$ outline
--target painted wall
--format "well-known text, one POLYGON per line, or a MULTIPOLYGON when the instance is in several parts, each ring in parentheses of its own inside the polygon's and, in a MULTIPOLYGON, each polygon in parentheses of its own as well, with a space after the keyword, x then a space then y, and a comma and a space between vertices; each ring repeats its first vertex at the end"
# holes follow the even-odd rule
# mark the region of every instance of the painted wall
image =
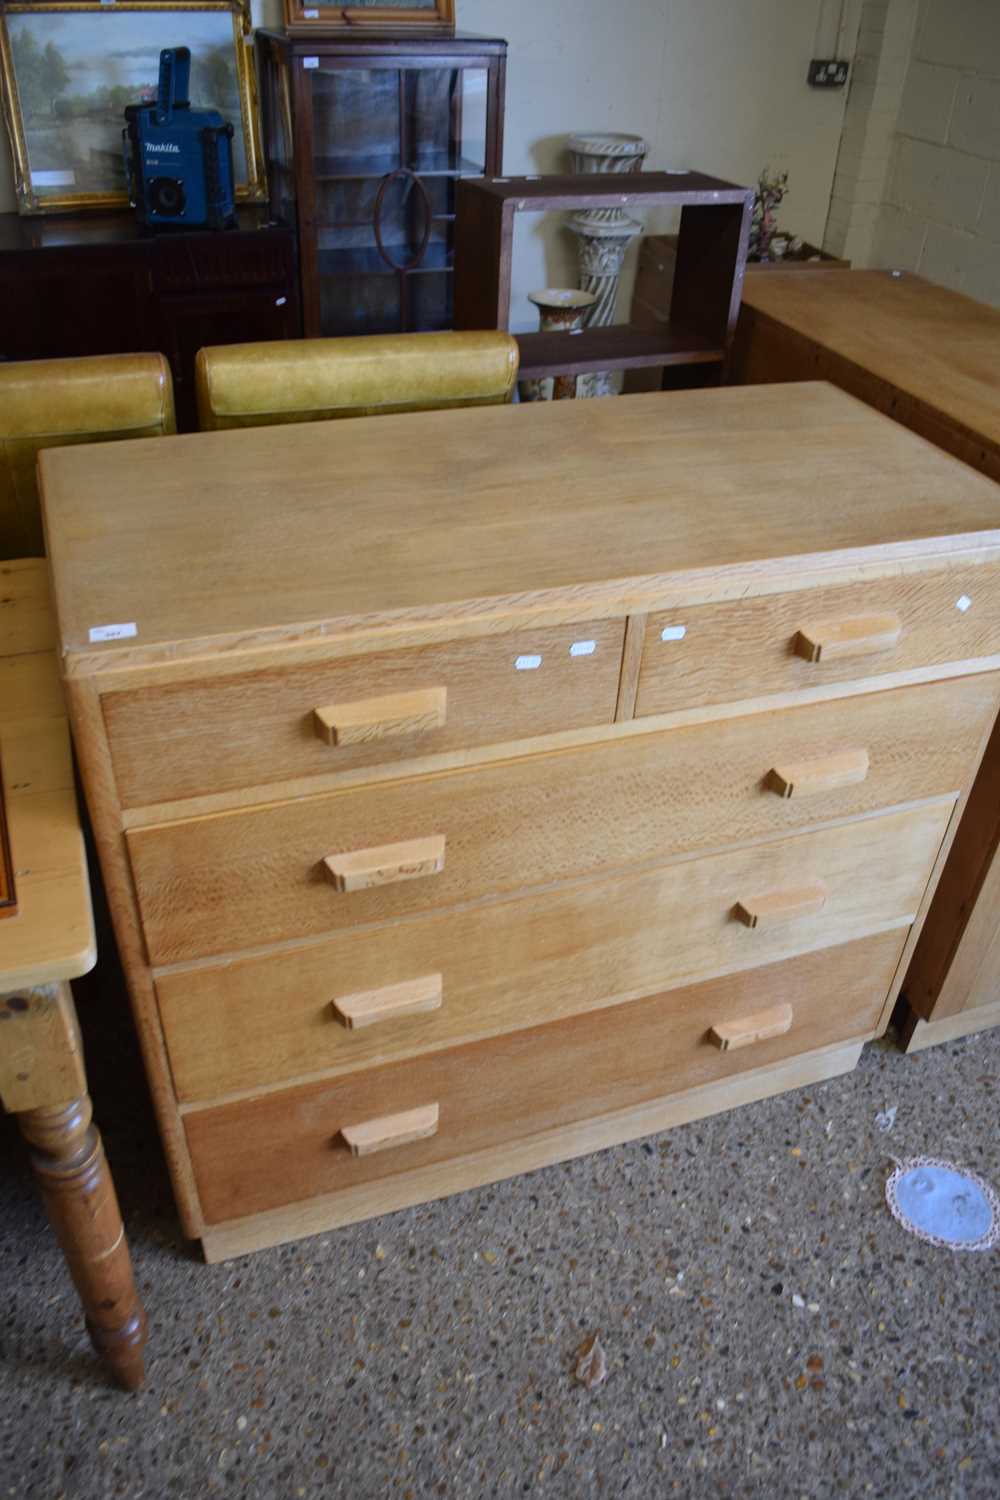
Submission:
MULTIPOLYGON (((472 0, 457 0, 458 22, 463 31, 504 35, 509 42, 505 170, 510 173, 565 170, 565 137, 575 129, 613 129, 641 133, 650 143, 649 168, 689 165, 738 182, 753 183, 765 164, 789 170, 790 190, 782 211, 783 228, 819 243, 825 225, 845 103, 845 93, 811 90, 804 81, 810 56, 853 55, 860 0, 663 0, 472 0)), ((535 315, 523 294, 536 286, 575 283, 574 242, 555 215, 522 223, 515 248, 513 326, 534 327, 535 315)), ((13 208, 8 144, 0 131, 0 210, 13 208)), ((278 24, 281 0, 253 0, 257 24, 278 24)), ((669 227, 667 221, 648 219, 647 228, 669 227)), ((620 306, 627 309, 627 285, 620 306)))
MULTIPOLYGON (((782 227, 820 244, 826 219, 844 111, 845 91, 810 90, 805 80, 810 56, 852 55, 860 4, 818 0, 628 0, 622 5, 605 0, 458 0, 459 25, 466 31, 504 35, 509 43, 508 80, 504 168, 509 174, 566 170, 565 139, 572 130, 601 129, 637 132, 650 142, 646 168, 693 167, 750 185, 767 164, 789 171, 789 194, 782 209, 782 227), (845 26, 838 43, 838 20, 843 9, 845 26)), ((575 284, 574 240, 554 215, 524 220, 516 232, 511 324, 515 329, 536 327, 534 311, 523 295, 537 286, 575 284)), ((622 316, 627 311, 633 247, 619 306, 622 316)), ((647 215, 648 229, 669 226, 647 215)))
POLYGON ((918 0, 863 0, 856 52, 851 70, 849 92, 823 248, 860 266, 872 265, 877 221, 882 209, 894 150, 895 131, 912 50, 918 0))
POLYGON ((984 301, 1000 306, 1000 0, 920 0, 883 200, 876 226, 871 264, 906 268, 984 301))

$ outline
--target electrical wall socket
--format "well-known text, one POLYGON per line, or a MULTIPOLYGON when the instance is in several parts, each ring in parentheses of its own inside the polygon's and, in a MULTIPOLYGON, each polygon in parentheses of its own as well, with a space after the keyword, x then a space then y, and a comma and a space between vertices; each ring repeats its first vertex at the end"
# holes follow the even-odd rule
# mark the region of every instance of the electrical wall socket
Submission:
POLYGON ((850 67, 848 60, 826 59, 812 59, 809 64, 807 80, 811 86, 819 88, 840 88, 846 84, 850 67))

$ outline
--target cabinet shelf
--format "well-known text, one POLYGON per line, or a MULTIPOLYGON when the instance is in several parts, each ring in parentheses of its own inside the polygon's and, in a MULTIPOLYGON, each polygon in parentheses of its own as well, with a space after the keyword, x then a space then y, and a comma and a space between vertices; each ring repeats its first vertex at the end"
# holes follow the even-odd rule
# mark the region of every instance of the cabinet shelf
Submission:
POLYGON ((629 324, 583 329, 580 333, 541 332, 516 335, 521 355, 519 379, 537 379, 559 374, 585 374, 604 370, 720 362, 725 358, 724 344, 706 338, 693 331, 665 324, 654 330, 629 324))
POLYGON ((322 275, 397 275, 403 273, 411 275, 451 271, 453 258, 451 250, 444 244, 428 245, 423 262, 418 266, 410 266, 408 262, 414 252, 407 246, 386 246, 387 250, 399 264, 394 268, 387 263, 376 249, 367 247, 326 249, 321 246, 318 252, 319 266, 322 275))
POLYGON ((509 327, 515 220, 522 214, 571 209, 677 207, 681 212, 677 268, 670 317, 651 328, 632 323, 588 328, 576 334, 542 332, 517 335, 523 379, 537 379, 557 374, 578 375, 610 370, 696 366, 710 367, 695 382, 724 379, 740 301, 753 196, 752 190, 693 172, 584 174, 509 178, 460 179, 456 189, 455 326, 461 329, 504 329, 509 327))
POLYGON ((402 162, 398 152, 380 152, 316 158, 314 178, 318 184, 352 180, 378 180, 405 166, 419 176, 428 177, 482 177, 484 165, 463 157, 456 162, 445 152, 420 155, 406 163, 402 162))

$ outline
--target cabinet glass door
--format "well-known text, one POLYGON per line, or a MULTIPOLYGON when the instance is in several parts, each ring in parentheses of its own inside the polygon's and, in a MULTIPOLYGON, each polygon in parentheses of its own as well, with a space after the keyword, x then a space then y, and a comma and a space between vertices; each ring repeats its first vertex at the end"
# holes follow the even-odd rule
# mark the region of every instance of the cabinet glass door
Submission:
POLYGON ((456 178, 486 172, 487 68, 390 67, 344 67, 322 59, 310 72, 314 161, 316 249, 320 288, 320 332, 325 335, 440 329, 451 327, 453 235, 456 178))

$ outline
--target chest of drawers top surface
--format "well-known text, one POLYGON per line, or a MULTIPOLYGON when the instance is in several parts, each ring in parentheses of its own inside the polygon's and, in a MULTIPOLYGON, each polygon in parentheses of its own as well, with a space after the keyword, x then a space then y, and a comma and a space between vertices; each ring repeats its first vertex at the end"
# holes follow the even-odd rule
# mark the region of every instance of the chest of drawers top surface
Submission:
POLYGON ((843 272, 840 271, 770 272, 747 281, 743 296, 746 310, 771 320, 834 355, 848 361, 989 444, 1000 447, 1000 311, 914 275, 872 270, 843 272))
POLYGON ((268 645, 391 629, 395 624, 554 611, 580 620, 797 584, 790 563, 864 567, 1000 546, 1000 508, 996 486, 833 387, 812 383, 650 395, 622 400, 472 409, 198 435, 45 452, 40 461, 47 531, 67 671, 71 675, 268 645), (127 626, 125 638, 103 639, 108 626, 127 626))

